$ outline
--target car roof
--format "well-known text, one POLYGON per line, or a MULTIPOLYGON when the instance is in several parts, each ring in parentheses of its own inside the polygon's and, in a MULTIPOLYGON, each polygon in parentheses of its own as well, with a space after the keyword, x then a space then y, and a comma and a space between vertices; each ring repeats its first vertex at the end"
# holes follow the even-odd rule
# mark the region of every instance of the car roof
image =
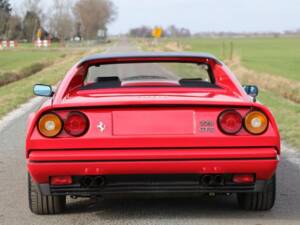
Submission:
POLYGON ((196 58, 209 59, 214 61, 219 64, 223 63, 220 61, 214 56, 210 54, 206 53, 201 53, 181 52, 129 52, 131 53, 126 53, 100 54, 96 54, 85 57, 79 61, 78 66, 82 65, 91 61, 98 60, 112 59, 137 58, 143 59, 144 58, 149 58, 153 57, 158 58, 196 58))

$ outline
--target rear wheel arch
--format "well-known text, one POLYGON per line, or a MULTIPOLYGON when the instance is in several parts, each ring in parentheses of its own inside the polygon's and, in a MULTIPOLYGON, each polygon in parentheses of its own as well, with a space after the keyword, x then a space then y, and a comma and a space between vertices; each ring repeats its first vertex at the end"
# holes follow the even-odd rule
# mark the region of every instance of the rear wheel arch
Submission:
POLYGON ((64 196, 51 196, 43 195, 40 191, 38 186, 32 179, 29 173, 28 176, 28 194, 29 206, 32 213, 40 215, 44 215, 59 214, 63 212, 65 208, 66 202, 66 197, 64 196))

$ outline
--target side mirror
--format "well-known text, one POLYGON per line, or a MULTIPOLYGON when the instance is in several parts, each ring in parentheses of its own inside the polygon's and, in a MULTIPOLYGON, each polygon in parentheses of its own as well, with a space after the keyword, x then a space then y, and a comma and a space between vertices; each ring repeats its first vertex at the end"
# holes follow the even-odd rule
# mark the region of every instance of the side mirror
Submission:
POLYGON ((259 90, 257 86, 253 85, 247 85, 243 86, 244 89, 247 94, 248 95, 254 98, 254 99, 258 96, 259 92, 259 90))
POLYGON ((49 85, 38 84, 34 85, 33 89, 33 93, 37 96, 48 97, 52 97, 54 93, 51 86, 49 85))

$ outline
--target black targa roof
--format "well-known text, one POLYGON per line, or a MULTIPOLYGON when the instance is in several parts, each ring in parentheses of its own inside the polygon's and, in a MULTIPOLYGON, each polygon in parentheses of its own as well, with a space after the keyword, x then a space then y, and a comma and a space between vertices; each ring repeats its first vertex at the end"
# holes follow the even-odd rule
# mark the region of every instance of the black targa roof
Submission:
POLYGON ((133 58, 141 58, 139 59, 146 58, 152 58, 150 57, 159 58, 200 58, 209 59, 214 61, 219 64, 223 63, 220 61, 214 56, 210 54, 204 53, 199 53, 179 52, 132 52, 130 53, 124 53, 104 54, 96 54, 89 56, 86 57, 80 60, 78 64, 79 66, 88 62, 96 60, 111 59, 133 58))

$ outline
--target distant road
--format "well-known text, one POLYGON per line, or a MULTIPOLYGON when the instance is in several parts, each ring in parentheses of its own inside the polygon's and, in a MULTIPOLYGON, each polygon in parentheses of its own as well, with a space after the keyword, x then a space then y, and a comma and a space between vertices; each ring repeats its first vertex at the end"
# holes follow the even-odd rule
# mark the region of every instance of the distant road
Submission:
MULTIPOLYGON (((36 106, 23 108, 25 113, 19 110, 10 115, 10 121, 6 117, 5 122, 0 122, 0 224, 11 225, 48 225, 52 224, 59 225, 92 225, 96 224, 111 225, 123 225, 127 224, 138 225, 156 225, 160 224, 169 225, 174 225, 178 224, 187 225, 208 225, 212 224, 229 225, 300 225, 300 155, 287 147, 283 148, 284 152, 278 175, 278 189, 276 206, 271 212, 249 212, 238 209, 235 196, 228 197, 222 196, 218 196, 214 198, 207 197, 186 199, 160 199, 103 200, 105 201, 84 199, 80 200, 69 200, 68 208, 64 215, 52 216, 37 216, 30 213, 27 200, 27 174, 25 164, 25 139, 26 121, 28 116, 31 111, 35 110, 36 106)), ((131 45, 124 39, 112 48, 110 52, 119 52, 136 51, 137 49, 131 45)))

